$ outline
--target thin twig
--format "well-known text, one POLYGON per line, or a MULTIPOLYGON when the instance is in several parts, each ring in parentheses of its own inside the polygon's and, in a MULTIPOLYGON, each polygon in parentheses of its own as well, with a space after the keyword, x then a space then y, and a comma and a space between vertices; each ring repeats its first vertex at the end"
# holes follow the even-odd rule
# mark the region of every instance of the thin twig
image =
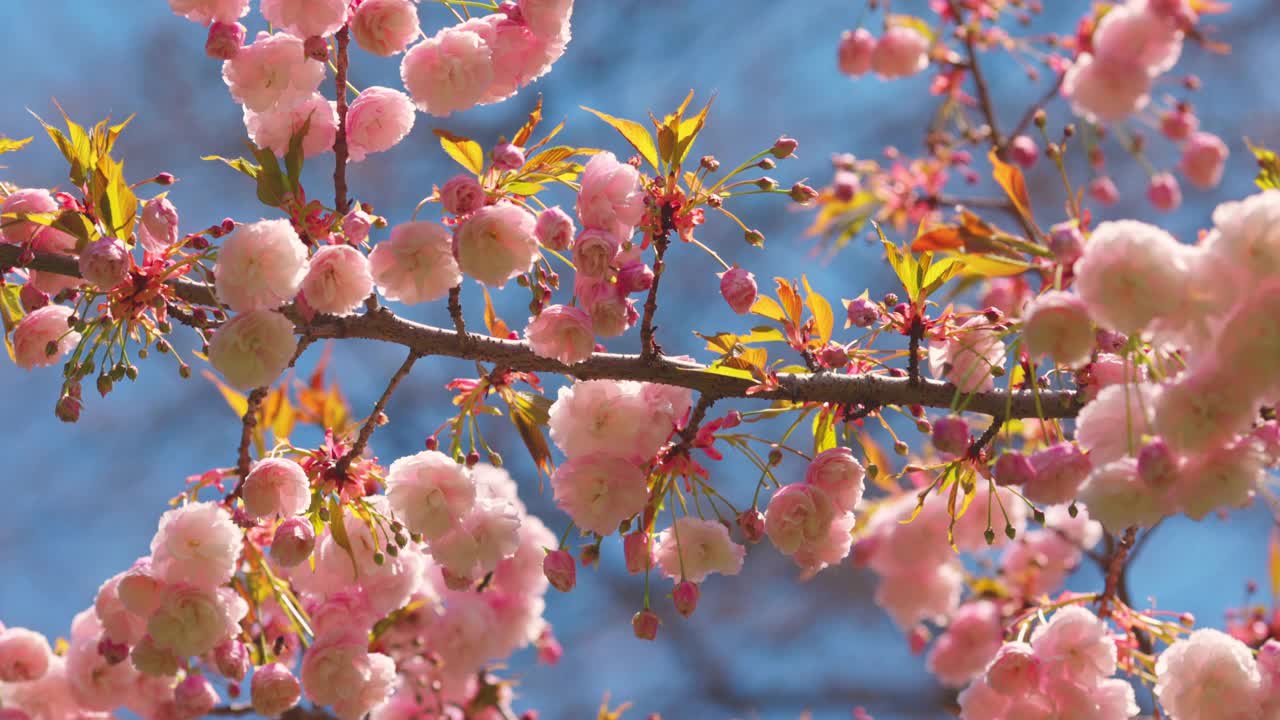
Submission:
POLYGON ((920 363, 919 350, 924 331, 924 323, 919 314, 924 308, 920 308, 913 312, 909 333, 908 377, 910 384, 914 386, 919 384, 921 378, 920 373, 920 363))
POLYGON ((1065 73, 1060 73, 1051 88, 1026 110, 1016 126, 1009 136, 1009 142, 1025 133, 1034 120, 1036 113, 1057 96, 1065 80, 1065 73))
POLYGON ((1000 415, 995 415, 987 429, 982 434, 969 448, 966 455, 971 459, 979 459, 984 448, 991 443, 1002 428, 1005 421, 1004 416, 1000 415))
POLYGON ((403 363, 393 376, 362 427, 355 442, 350 449, 338 462, 335 469, 339 476, 345 475, 352 461, 363 453, 390 399, 397 387, 404 378, 408 376, 413 366, 420 356, 418 352, 411 350, 403 363))
POLYGON ((653 267, 654 277, 644 305, 641 326, 641 358, 654 359, 661 353, 661 349, 654 340, 654 329, 653 322, 657 309, 657 303, 660 281, 665 269, 664 255, 669 245, 669 234, 672 227, 671 208, 663 204, 661 211, 661 226, 654 234, 653 239, 655 258, 653 267))
POLYGON ((349 29, 345 25, 335 34, 337 53, 335 78, 336 94, 336 109, 338 117, 338 124, 334 146, 336 160, 334 174, 335 208, 339 214, 345 215, 350 208, 346 178, 346 168, 349 156, 347 137, 347 116, 348 112, 347 93, 347 74, 349 58, 349 29))
POLYGON ((1130 550, 1134 545, 1137 527, 1131 526, 1124 531, 1123 536, 1115 546, 1110 555, 1104 591, 1099 600, 1098 616, 1105 620, 1111 614, 1113 601, 1117 598, 1117 593, 1120 589, 1128 555, 1130 550))
POLYGON ((250 449, 252 438, 258 422, 257 416, 262 403, 269 391, 269 387, 260 387, 251 391, 247 399, 246 411, 242 417, 242 429, 237 461, 238 481, 230 497, 239 497, 244 481, 249 473, 251 464, 250 449))
POLYGON ((450 316, 459 335, 466 337, 467 332, 460 299, 461 285, 457 285, 449 290, 448 301, 448 308, 450 316))

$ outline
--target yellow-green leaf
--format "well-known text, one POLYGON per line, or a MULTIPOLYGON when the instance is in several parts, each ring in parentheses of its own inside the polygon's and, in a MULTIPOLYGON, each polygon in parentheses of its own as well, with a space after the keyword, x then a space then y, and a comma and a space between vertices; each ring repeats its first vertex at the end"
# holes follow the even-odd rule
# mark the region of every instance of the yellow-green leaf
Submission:
POLYGON ((477 142, 463 136, 457 135, 446 130, 437 128, 432 131, 440 140, 441 146, 447 154, 462 166, 478 176, 483 173, 484 163, 484 155, 483 150, 477 142))
POLYGON ((359 567, 345 525, 345 513, 338 497, 333 495, 330 500, 329 514, 330 518, 329 525, 333 539, 346 553, 351 561, 355 577, 359 579, 359 567))
POLYGON ((542 114, 543 100, 541 94, 539 94, 534 108, 530 113, 525 123, 517 132, 511 141, 513 145, 523 148, 542 119, 542 114))
POLYGON ((581 108, 595 115, 620 133, 655 170, 659 167, 657 150, 652 137, 648 130, 642 125, 633 121, 615 117, 581 105, 581 108))
POLYGON ((807 277, 801 276, 806 293, 805 301, 813 317, 819 340, 821 345, 825 345, 830 341, 834 325, 834 315, 829 302, 820 294, 813 291, 808 282, 807 277))
POLYGON ((243 418, 248 409, 248 402, 246 396, 232 388, 210 371, 206 370, 202 374, 217 387, 225 400, 231 408, 238 418, 243 418))
POLYGON ((962 272, 967 275, 985 277, 1003 277, 1017 275, 1035 268, 1034 266, 1018 260, 990 255, 967 254, 962 256, 963 264, 962 272))
POLYGON ((24 139, 16 140, 4 137, 0 137, 0 154, 14 152, 21 149, 33 140, 32 136, 24 139))
POLYGON ((758 297, 751 309, 751 313, 780 322, 785 321, 786 316, 785 312, 778 302, 767 296, 762 296, 758 297))

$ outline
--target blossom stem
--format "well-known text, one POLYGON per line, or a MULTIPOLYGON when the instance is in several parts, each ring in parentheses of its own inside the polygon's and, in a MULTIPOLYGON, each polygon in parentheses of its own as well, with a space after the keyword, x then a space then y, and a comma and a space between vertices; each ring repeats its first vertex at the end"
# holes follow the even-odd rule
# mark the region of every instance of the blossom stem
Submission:
POLYGON ((349 156, 349 150, 346 136, 348 107, 347 96, 347 74, 349 59, 349 28, 345 25, 335 35, 337 51, 337 57, 335 73, 336 99, 336 108, 338 116, 338 126, 334 145, 335 159, 334 181, 335 197, 335 210, 341 215, 345 215, 350 209, 346 176, 346 168, 349 156))

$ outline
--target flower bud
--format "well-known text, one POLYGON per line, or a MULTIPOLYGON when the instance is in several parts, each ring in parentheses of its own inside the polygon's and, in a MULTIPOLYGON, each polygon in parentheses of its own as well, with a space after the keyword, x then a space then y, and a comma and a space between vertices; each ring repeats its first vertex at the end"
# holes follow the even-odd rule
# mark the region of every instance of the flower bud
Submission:
POLYGON ((1109 176, 1099 176, 1090 183, 1089 188, 1089 194, 1096 201, 1105 206, 1109 206, 1113 205, 1118 201, 1119 193, 1114 181, 1109 176))
POLYGON ((1041 661, 1036 656, 1031 646, 1025 643, 1007 643, 1000 648, 995 658, 987 669, 987 683, 994 690, 1007 696, 1012 697, 1037 691, 1040 683, 1041 661))
POLYGON ((817 198, 819 194, 815 189, 801 182, 797 182, 792 187, 789 194, 792 200, 803 205, 817 198))
POLYGON ((1058 262, 1065 266, 1070 266, 1083 255, 1084 245, 1084 238, 1078 224, 1072 220, 1053 225, 1050 230, 1048 245, 1058 262))
POLYGON ((654 277, 652 269, 645 263, 637 261, 625 265, 617 272, 617 281, 620 291, 625 294, 648 291, 652 286, 654 277))
POLYGON ((851 202, 860 188, 860 178, 855 173, 845 170, 840 170, 835 173, 832 185, 832 190, 837 200, 844 202, 851 202))
POLYGON ((785 159, 793 157, 795 151, 798 147, 798 140, 783 135, 777 139, 770 150, 771 154, 776 158, 781 159, 785 159))
POLYGON ((655 564, 652 555, 652 542, 648 533, 641 530, 627 534, 624 538, 624 557, 628 573, 633 574, 645 572, 655 564))
POLYGON ((673 602, 678 612, 684 617, 689 617, 696 609, 700 595, 700 590, 698 584, 684 580, 677 584, 672 593, 673 602))
POLYGON ((744 234, 744 238, 748 244, 757 247, 763 246, 765 239, 765 235, 757 230, 752 229, 745 232, 744 234))
POLYGON ((81 253, 79 260, 80 273, 86 280, 104 291, 113 288, 128 277, 130 262, 128 250, 120 240, 109 237, 105 237, 88 245, 81 253))
POLYGON ((933 424, 931 441, 934 447, 941 452, 957 456, 962 454, 969 448, 970 435, 969 424, 960 417, 949 416, 938 419, 933 424))
POLYGON ((742 268, 735 267, 720 274, 720 286, 721 294, 734 312, 738 314, 744 314, 749 312, 757 297, 757 286, 754 275, 742 268))
POLYGON ((49 304, 50 300, 49 295, 41 291, 29 282, 23 284, 19 292, 19 299, 22 307, 25 313, 29 314, 49 304))
POLYGON ((1210 189, 1219 184, 1222 178, 1225 163, 1229 153, 1227 145, 1218 136, 1204 132, 1196 132, 1188 139, 1183 148, 1179 169, 1193 186, 1203 189, 1210 189))
POLYGON ((301 688, 297 679, 285 665, 278 662, 262 666, 255 671, 251 684, 251 696, 254 712, 264 717, 275 717, 296 706, 301 698, 301 688))
POLYGON ((1147 196, 1153 207, 1162 211, 1172 211, 1181 205, 1182 196, 1179 184, 1175 177, 1169 173, 1159 173, 1152 177, 1147 192, 1147 196))
POLYGON ((1172 452, 1164 440, 1160 438, 1156 438, 1142 447, 1137 457, 1137 470, 1139 478, 1148 486, 1154 489, 1167 488, 1175 478, 1174 474, 1177 467, 1177 462, 1172 452))
POLYGON ((740 513, 737 518, 737 524, 742 531, 745 539, 751 543, 757 543, 764 537, 765 531, 765 516, 758 509, 752 508, 740 513))
POLYGON ((840 72, 851 77, 857 77, 866 73, 871 69, 872 57, 876 42, 874 36, 867 30, 862 27, 852 31, 846 31, 842 34, 838 47, 838 68, 840 72))
POLYGON ((271 559, 283 567, 295 567, 311 556, 315 545, 314 529, 309 521, 301 517, 290 517, 278 526, 273 536, 270 553, 271 559))
POLYGON ((230 60, 238 54, 243 46, 246 36, 246 28, 238 22, 227 23, 215 20, 210 26, 205 48, 208 57, 219 60, 230 60))
POLYGON ((77 384, 72 387, 74 391, 62 396, 59 400, 55 408, 55 414, 57 418, 63 422, 73 423, 78 421, 83 404, 80 396, 79 385, 77 384))
POLYGON ((1198 119, 1190 110, 1179 108, 1163 114, 1160 119, 1160 128, 1165 137, 1173 141, 1179 141, 1187 139, 1198 129, 1199 123, 1198 119))
POLYGON ((576 227, 571 217, 557 205, 541 211, 538 215, 535 230, 535 234, 540 244, 547 248, 558 251, 563 251, 569 249, 573 242, 576 234, 576 227))
POLYGON ((558 549, 547 553, 543 561, 543 572, 553 587, 562 592, 569 592, 576 585, 576 564, 571 554, 567 551, 558 549))
POLYGON ((251 660, 247 646, 239 640, 233 639, 216 646, 212 652, 212 665, 221 676, 232 681, 240 681, 246 676, 251 666, 251 660))
POLYGON ((1039 149, 1035 141, 1030 137, 1026 135, 1019 135, 1012 142, 1010 146, 1010 154, 1014 162, 1026 169, 1030 169, 1035 165, 1039 158, 1039 149))
POLYGON ((841 368, 848 364, 849 359, 848 353, 844 347, 836 343, 829 343, 819 352, 819 359, 823 365, 829 368, 841 368))
POLYGON ((650 610, 646 609, 635 614, 632 619, 633 632, 637 638, 645 640, 655 640, 660 623, 660 620, 656 614, 650 610))
POLYGON ((174 703, 180 717, 200 718, 208 715, 218 703, 219 697, 217 692, 212 685, 203 675, 191 673, 174 688, 174 703))
POLYGON ((500 143, 494 147, 492 154, 492 158, 494 165, 498 170, 516 170, 522 167, 525 162, 525 154, 522 148, 510 143, 500 143))
POLYGON ((1004 452, 997 460, 994 467, 996 483, 1001 486, 1021 486, 1034 479, 1035 469, 1030 460, 1024 454, 1017 452, 1004 452))
POLYGON ((485 205, 486 199, 485 191, 477 180, 472 176, 464 174, 459 174, 449 180, 440 188, 439 193, 442 204, 446 212, 459 217, 477 210, 485 205))
POLYGON ((304 52, 308 58, 318 61, 324 62, 328 59, 329 53, 329 47, 326 39, 319 36, 310 36, 304 42, 304 52))
POLYGON ((847 302, 846 308, 848 326, 863 328, 868 327, 879 319, 880 311, 876 304, 865 298, 857 298, 847 302))

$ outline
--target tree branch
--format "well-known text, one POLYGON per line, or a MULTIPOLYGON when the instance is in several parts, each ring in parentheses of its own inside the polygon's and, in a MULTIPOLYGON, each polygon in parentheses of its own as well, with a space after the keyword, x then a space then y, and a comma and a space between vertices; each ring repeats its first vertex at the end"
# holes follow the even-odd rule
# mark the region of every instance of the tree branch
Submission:
MULTIPOLYGON (((763 388, 753 379, 721 374, 695 362, 675 359, 658 354, 653 356, 598 353, 572 366, 535 354, 527 343, 428 326, 401 318, 385 307, 360 315, 339 317, 319 315, 307 322, 290 306, 281 310, 295 321, 299 333, 316 340, 350 338, 373 339, 402 345, 422 356, 439 356, 496 363, 517 371, 550 372, 581 379, 628 379, 686 387, 717 398, 785 399, 798 402, 826 402, 854 406, 919 405, 936 408, 951 408, 958 397, 967 397, 967 410, 1000 418, 1073 418, 1083 403, 1076 391, 1040 391, 1038 395, 1043 414, 1037 410, 1037 394, 1029 390, 1015 391, 995 390, 963 396, 953 384, 923 378, 913 386, 909 378, 875 374, 777 374, 776 383, 763 388)), ((168 282, 177 296, 191 303, 217 306, 211 286, 181 277, 168 282)), ((38 253, 28 267, 79 277, 78 265, 73 257, 38 253)), ((13 245, 0 245, 0 267, 15 264, 21 248, 13 245)))
POLYGON ((345 215, 350 209, 346 179, 346 170, 349 154, 347 138, 347 74, 349 58, 349 29, 344 25, 335 35, 337 52, 335 77, 336 95, 336 107, 338 122, 334 150, 336 159, 334 172, 335 208, 340 215, 345 215))
POLYGON ((352 461, 363 453, 369 441, 374 430, 379 425, 379 419, 395 390, 402 380, 408 376, 413 366, 419 357, 419 353, 411 349, 408 356, 393 376, 362 427, 355 442, 350 449, 339 461, 336 466, 336 470, 339 475, 345 475, 352 461))

